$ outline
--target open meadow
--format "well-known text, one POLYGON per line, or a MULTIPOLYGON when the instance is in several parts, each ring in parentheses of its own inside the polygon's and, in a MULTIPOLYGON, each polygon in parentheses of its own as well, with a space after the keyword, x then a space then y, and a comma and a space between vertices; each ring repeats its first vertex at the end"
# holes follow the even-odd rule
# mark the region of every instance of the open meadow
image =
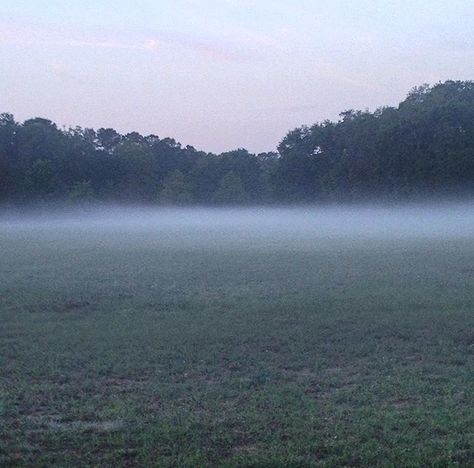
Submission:
POLYGON ((4 215, 0 220, 0 466, 414 466, 469 466, 474 461, 474 210, 470 204, 440 208, 371 208, 188 210, 112 209, 70 214, 4 215))

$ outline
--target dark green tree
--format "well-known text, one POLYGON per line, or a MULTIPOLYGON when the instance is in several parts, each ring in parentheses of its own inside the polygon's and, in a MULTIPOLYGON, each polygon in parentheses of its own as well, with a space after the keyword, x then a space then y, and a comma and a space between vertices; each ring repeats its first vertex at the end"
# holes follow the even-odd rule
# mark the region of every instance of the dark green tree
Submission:
POLYGON ((220 204, 244 204, 249 202, 249 197, 247 192, 246 192, 241 179, 239 175, 232 171, 228 171, 222 178, 219 183, 216 191, 213 197, 213 202, 220 204))
POLYGON ((323 200, 357 200, 369 197, 416 197, 437 194, 474 193, 474 81, 447 81, 433 86, 425 85, 413 89, 398 107, 382 107, 373 112, 352 110, 344 111, 337 122, 325 121, 291 130, 278 145, 278 153, 263 153, 256 156, 242 148, 219 155, 201 152, 190 146, 183 146, 171 138, 160 138, 155 135, 142 136, 137 131, 122 135, 112 128, 102 128, 97 131, 79 128, 59 129, 50 119, 34 118, 18 124, 10 113, 0 114, 0 202, 73 199, 77 198, 105 200, 156 202, 159 192, 162 202, 212 204, 213 203, 312 202, 323 200))
POLYGON ((193 201, 191 185, 187 182, 183 174, 179 170, 175 170, 168 175, 163 181, 161 189, 159 193, 158 199, 162 204, 183 205, 191 203, 193 201))

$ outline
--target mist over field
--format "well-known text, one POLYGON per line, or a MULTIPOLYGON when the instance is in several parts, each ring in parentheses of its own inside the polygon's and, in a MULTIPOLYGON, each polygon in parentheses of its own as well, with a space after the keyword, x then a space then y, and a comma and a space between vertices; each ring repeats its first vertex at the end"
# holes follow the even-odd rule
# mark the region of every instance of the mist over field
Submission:
POLYGON ((307 247, 322 241, 338 241, 355 242, 368 240, 425 239, 444 239, 469 238, 474 236, 474 204, 470 201, 456 202, 440 202, 399 205, 337 205, 293 207, 221 208, 168 208, 104 206, 84 209, 29 211, 23 214, 17 211, 3 212, 0 216, 1 235, 8 236, 39 234, 43 237, 50 235, 52 239, 62 236, 85 239, 89 236, 107 239, 119 239, 128 243, 153 242, 157 243, 184 242, 201 246, 207 244, 210 249, 218 243, 233 243, 242 247, 265 244, 274 245, 301 241, 307 247))

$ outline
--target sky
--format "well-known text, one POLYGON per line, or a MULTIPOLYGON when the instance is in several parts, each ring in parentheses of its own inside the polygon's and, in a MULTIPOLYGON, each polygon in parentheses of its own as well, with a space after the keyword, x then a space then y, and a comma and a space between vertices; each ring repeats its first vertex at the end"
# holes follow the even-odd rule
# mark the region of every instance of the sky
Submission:
POLYGON ((397 105, 414 86, 452 79, 474 79, 474 0, 468 0, 220 0, 0 0, 0 112, 12 112, 19 121, 38 116, 51 119, 61 126, 112 127, 123 133, 134 131, 172 138, 202 150, 220 152, 242 147, 254 152, 273 151, 286 133, 295 127, 328 119, 335 120, 342 111, 349 109, 373 109, 385 105, 397 105))

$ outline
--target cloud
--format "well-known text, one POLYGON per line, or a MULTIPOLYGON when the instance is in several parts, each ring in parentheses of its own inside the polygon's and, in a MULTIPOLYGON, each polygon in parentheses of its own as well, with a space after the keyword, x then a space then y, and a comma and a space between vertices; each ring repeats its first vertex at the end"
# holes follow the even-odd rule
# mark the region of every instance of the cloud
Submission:
POLYGON ((65 76, 69 75, 69 71, 65 64, 59 62, 55 62, 51 64, 50 68, 53 73, 59 76, 65 76))
POLYGON ((176 47, 190 51, 199 54, 216 61, 245 61, 249 59, 251 55, 251 51, 247 48, 237 43, 211 37, 198 37, 190 35, 180 34, 163 34, 160 39, 161 43, 166 44, 171 47, 176 47))
POLYGON ((28 47, 35 46, 59 46, 80 48, 134 50, 153 51, 157 50, 160 42, 154 38, 145 38, 137 36, 127 37, 123 33, 109 32, 100 32, 81 30, 71 30, 61 26, 53 25, 41 24, 0 17, 0 43, 16 45, 28 47))
POLYGON ((61 61, 54 61, 47 64, 48 69, 51 74, 62 82, 73 82, 77 85, 78 84, 82 85, 90 83, 91 81, 83 71, 75 67, 67 64, 61 61))
POLYGON ((155 39, 150 39, 146 41, 145 46, 146 48, 150 50, 154 50, 158 48, 161 42, 155 39))
POLYGON ((85 48, 98 48, 130 50, 156 50, 158 43, 154 40, 149 40, 143 43, 134 43, 118 42, 111 40, 71 40, 67 41, 59 41, 55 43, 49 43, 53 45, 76 47, 85 48))
POLYGON ((215 61, 244 61, 254 54, 259 42, 258 38, 249 37, 241 40, 210 36, 201 37, 191 34, 154 31, 131 31, 127 33, 115 31, 73 30, 66 29, 60 26, 14 21, 9 22, 7 18, 0 18, 0 44, 27 47, 61 47, 122 50, 150 52, 157 52, 163 46, 191 51, 215 61))
POLYGON ((181 37, 165 37, 160 39, 152 38, 127 42, 108 39, 76 40, 63 40, 52 42, 45 42, 45 44, 51 45, 80 48, 109 49, 144 51, 156 52, 162 46, 167 45, 171 47, 177 47, 189 50, 215 60, 222 61, 239 61, 247 59, 249 54, 233 46, 221 44, 216 41, 183 36, 181 37))

